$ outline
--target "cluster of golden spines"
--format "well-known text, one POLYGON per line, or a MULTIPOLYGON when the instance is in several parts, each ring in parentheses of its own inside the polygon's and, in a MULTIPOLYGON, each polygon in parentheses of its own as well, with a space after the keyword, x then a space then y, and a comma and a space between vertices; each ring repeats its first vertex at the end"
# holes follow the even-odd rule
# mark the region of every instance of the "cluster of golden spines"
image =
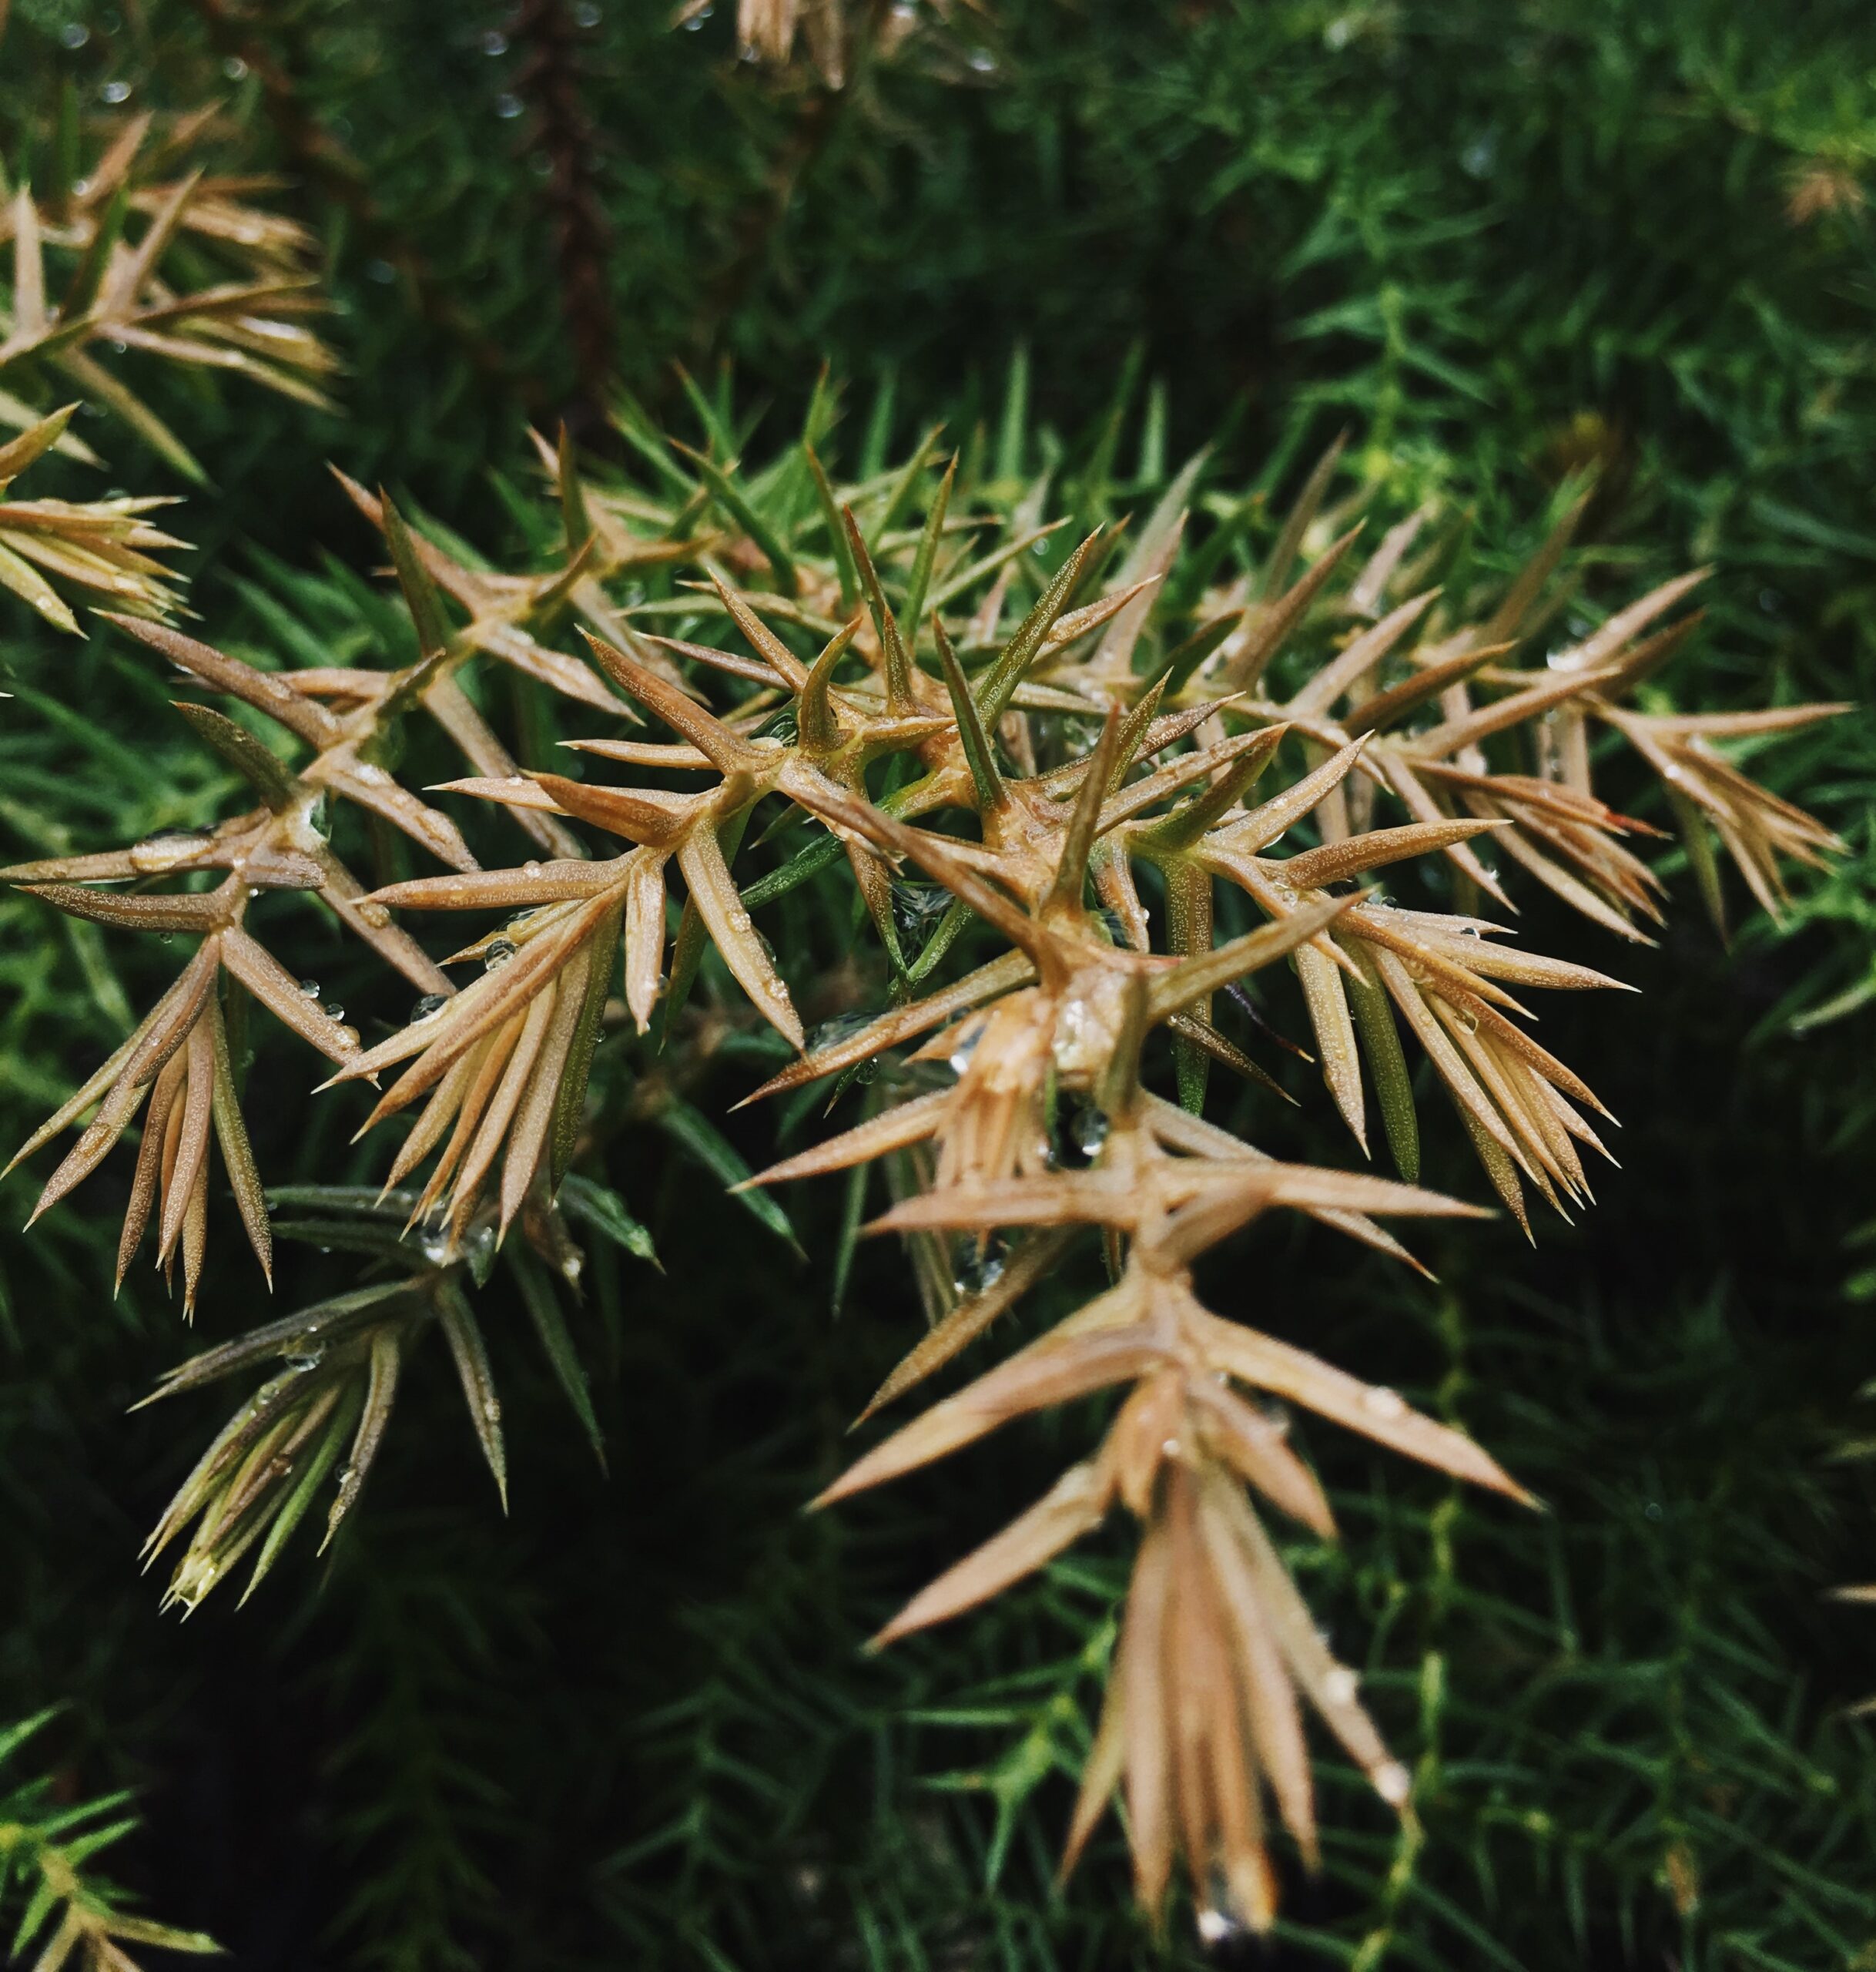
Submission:
MULTIPOLYGON (((1598 800, 1587 735, 1598 726, 1624 738, 1665 780, 1683 821, 1712 830, 1761 897, 1775 907, 1780 856, 1814 862, 1832 839, 1723 761, 1712 741, 1824 716, 1827 706, 1714 720, 1641 714, 1622 703, 1685 639, 1691 619, 1655 628, 1689 582, 1667 584, 1539 669, 1511 664, 1563 548, 1561 529, 1482 623, 1443 617, 1436 590, 1388 606, 1408 585, 1417 520, 1395 528, 1342 589, 1354 530, 1289 572, 1318 519, 1328 472, 1315 478, 1258 576, 1212 587, 1182 637, 1153 620, 1186 522, 1181 495, 1167 501, 1114 568, 1120 532, 1096 533, 1067 557, 1013 629, 1004 622, 1018 559, 1047 530, 1020 529, 987 555, 949 517, 956 464, 928 500, 922 529, 863 528, 803 448, 822 498, 826 552, 797 553, 759 520, 722 464, 696 461, 701 498, 665 509, 581 481, 564 445, 543 449, 565 518, 567 555, 534 577, 499 578, 468 569, 353 488, 383 532, 418 633, 416 663, 390 672, 261 672, 146 622, 132 632, 210 687, 233 693, 293 734, 311 760, 290 771, 240 727, 190 708, 198 727, 256 784, 263 805, 177 855, 174 871, 223 868, 218 888, 183 897, 116 896, 82 886, 152 872, 122 858, 75 859, 7 873, 62 907, 116 923, 201 933, 185 980, 33 1143, 105 1104, 47 1190, 59 1196, 97 1163, 147 1088, 161 1142, 141 1155, 126 1255, 161 1189, 165 1258, 199 1226, 206 1122, 213 1115, 233 1172, 218 1016, 203 1022, 223 968, 339 1062, 338 1082, 398 1072, 366 1126, 422 1102, 387 1190, 434 1155, 422 1189, 399 1196, 441 1264, 492 1217, 497 1234, 550 1206, 578 1142, 587 1074, 622 951, 624 1014, 642 1033, 684 997, 705 944, 797 1055, 758 1095, 779 1094, 919 1041, 911 1063, 948 1063, 953 1075, 763 1175, 769 1184, 916 1151, 930 1175, 878 1227, 980 1258, 1015 1243, 913 1350, 874 1408, 928 1377, 1054 1268, 1082 1228, 1098 1230, 1114 1285, 1031 1345, 861 1459, 828 1497, 874 1484, 959 1447, 1011 1417, 1080 1394, 1128 1385, 1103 1449, 1039 1504, 915 1599, 886 1634, 940 1620, 1008 1584, 1123 1504, 1145 1531, 1070 1852, 1123 1784, 1141 1893, 1157 1904, 1176 1851, 1250 1923, 1272 1909, 1265 1796, 1307 1851, 1314 1846, 1298 1694, 1320 1713, 1391 1801, 1404 1797, 1403 1774, 1325 1650, 1243 1490, 1323 1532, 1328 1511, 1309 1471, 1234 1383, 1299 1404, 1446 1471, 1516 1495, 1517 1488, 1476 1444, 1375 1388, 1267 1335, 1220 1318, 1198 1300, 1197 1259, 1269 1207, 1288 1206, 1405 1258, 1377 1219, 1470 1211, 1410 1182, 1279 1164, 1200 1115, 1208 1064, 1261 1075, 1213 1021, 1216 997, 1286 958, 1301 984, 1328 1094, 1365 1149, 1364 1068, 1403 1179, 1418 1173, 1417 1128, 1401 1025, 1429 1057, 1503 1202, 1523 1221, 1527 1187, 1559 1209, 1585 1199, 1599 1104, 1582 1079, 1531 1039, 1514 988, 1613 986, 1590 969, 1496 942, 1504 928, 1475 912, 1406 910, 1362 880, 1398 861, 1435 855, 1480 908, 1510 903, 1479 849, 1495 840, 1506 856, 1603 927, 1633 938, 1657 912, 1657 884, 1624 840, 1641 828, 1598 800), (810 1051, 791 994, 751 910, 844 855, 888 954, 897 1004, 810 1051), (258 887, 316 894, 433 998, 407 1028, 370 1049, 296 988, 240 927, 258 887), (703 777, 695 791, 519 772, 475 712, 456 674, 483 655, 614 714, 630 699, 675 735, 574 743, 615 766, 703 777), (375 763, 389 728, 421 706, 474 770, 447 788, 506 808, 548 860, 477 868, 456 826, 375 763), (365 894, 308 821, 333 794, 400 827, 449 871, 365 894), (695 613, 720 613, 749 653, 650 635, 606 585, 625 570, 688 559, 710 577, 695 613), (394 909, 521 912, 458 954, 483 976, 452 995, 394 909), (758 804, 772 797, 822 826, 780 871, 740 883, 732 867, 758 804), (950 900, 935 933, 904 949, 894 920, 894 871, 916 866, 950 900), (913 997, 953 943, 987 934, 1004 948, 952 982, 913 997), (1163 1028, 1177 1069, 1179 1103, 1144 1085, 1150 1041, 1163 1028), (1260 927, 1221 941, 1214 906, 1221 883, 1253 906, 1260 927), (1321 661, 1280 698, 1271 683, 1306 631, 1321 661), (563 619, 581 626, 590 669, 545 639, 563 619), (704 674, 748 689, 720 712, 705 702, 704 674), (1164 892, 1166 929, 1155 939, 1141 870, 1164 892), (628 846, 591 857, 570 823, 628 846), (666 911, 673 863, 684 887, 675 941, 666 911), (944 812, 971 818, 967 832, 919 826, 944 812)), ((199 1473, 159 1532, 199 1531, 188 1600, 258 1524, 271 1461, 304 1442, 337 1447, 393 1383, 403 1332, 364 1323, 348 1340, 350 1377, 263 1405, 199 1473)))
POLYGON ((82 635, 77 619, 61 590, 68 590, 93 605, 110 605, 127 614, 162 620, 179 607, 173 579, 157 555, 188 545, 152 525, 144 516, 170 501, 161 497, 119 497, 85 503, 47 498, 25 501, 10 498, 13 481, 66 438, 75 406, 69 406, 28 425, 18 437, 0 446, 0 584, 62 631, 82 635))
MULTIPOLYGON (((317 243, 303 226, 256 202, 269 180, 212 175, 188 161, 215 132, 213 107, 160 127, 148 113, 115 119, 103 149, 84 176, 69 183, 22 183, 0 206, 0 277, 11 276, 0 344, 0 376, 8 382, 42 372, 99 411, 116 417, 192 478, 202 472, 180 440, 99 352, 142 355, 189 368, 228 372, 317 407, 328 404, 323 386, 339 364, 312 324, 331 307, 317 278, 317 243), (189 247, 188 278, 176 273, 179 243, 189 247)), ((24 426, 34 414, 12 390, 0 390, 0 421, 24 426)), ((65 434, 62 448, 95 464, 89 447, 65 434)))

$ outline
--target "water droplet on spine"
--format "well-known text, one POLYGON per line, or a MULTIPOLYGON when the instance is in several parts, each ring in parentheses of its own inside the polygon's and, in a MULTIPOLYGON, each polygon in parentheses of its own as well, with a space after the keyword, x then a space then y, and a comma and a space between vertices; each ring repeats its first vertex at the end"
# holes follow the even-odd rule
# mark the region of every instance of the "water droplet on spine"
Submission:
POLYGON ((158 874, 174 869, 194 859, 213 841, 210 830, 192 828, 168 828, 154 832, 132 847, 129 853, 132 867, 142 874, 158 874))

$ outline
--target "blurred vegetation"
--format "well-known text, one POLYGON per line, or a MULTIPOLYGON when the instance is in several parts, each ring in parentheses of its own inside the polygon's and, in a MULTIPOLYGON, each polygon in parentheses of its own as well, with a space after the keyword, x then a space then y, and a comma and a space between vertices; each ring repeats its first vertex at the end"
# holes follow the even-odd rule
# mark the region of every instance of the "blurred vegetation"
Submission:
MULTIPOLYGON (((846 383, 845 464, 936 423, 1141 496, 1199 444, 1273 496, 1345 424, 1351 472, 1405 507, 1430 491, 1472 508, 1486 552, 1509 555, 1570 472, 1598 471, 1583 561, 1635 592, 1695 561, 1715 568, 1691 672, 1703 704, 1876 696, 1876 25, 1852 3, 1744 9, 1722 0, 1338 5, 1252 0, 1028 0, 849 10, 869 30, 845 88, 739 61, 725 5, 674 29, 663 7, 15 0, 0 52, 0 149, 16 183, 106 106, 223 105, 225 159, 284 175, 341 301, 337 414, 152 371, 147 394, 214 482, 172 513, 216 639, 282 653, 290 625, 363 648, 374 546, 323 469, 386 481, 487 548, 526 547, 511 501, 528 419, 604 446, 615 388, 681 418, 679 364, 793 431, 824 359, 846 383)), ((832 1523, 798 1514, 903 1335, 897 1256, 864 1248, 838 1321, 826 1304, 839 1198, 813 1189, 788 1202, 815 1266, 764 1261, 659 1138, 625 1136, 613 1173, 685 1291, 596 1255, 595 1398, 611 1459, 604 1483, 527 1355, 501 1363, 518 1456, 514 1517, 497 1521, 447 1394, 414 1390, 369 1503, 325 1573, 283 1569, 251 1606, 164 1619, 132 1558, 183 1466, 169 1430, 120 1414, 176 1356, 174 1316, 142 1283, 111 1303, 109 1212, 65 1209, 0 1249, 0 1554, 12 1617, 0 1636, 0 1716, 65 1704, 61 1758, 88 1793, 132 1786, 148 1824, 118 1865, 166 1917, 212 1932, 250 1966, 1130 1966, 1148 1957, 1111 1832, 1064 1899, 1049 1886, 1119 1568, 1087 1561, 990 1615, 873 1662, 855 1646, 920 1575, 908 1525, 950 1551, 1054 1469, 1033 1433, 832 1523)), ((1811 1969, 1876 1964, 1876 1761, 1853 1705, 1876 1685, 1871 1613, 1823 1598, 1876 1572, 1865 1380, 1876 1065, 1876 726, 1861 716, 1767 754, 1761 770, 1852 843, 1782 938, 1754 921, 1728 954, 1698 921, 1685 874, 1662 947, 1627 961, 1646 1018, 1566 1005, 1543 1029, 1627 1124, 1624 1162, 1582 1226, 1425 1240, 1437 1292, 1336 1253, 1310 1315, 1325 1350, 1416 1392, 1466 1388, 1468 1424, 1552 1509, 1516 1525, 1340 1445, 1319 1447, 1348 1540, 1305 1580, 1418 1780, 1424 1829, 1406 1839, 1325 1759, 1328 1868, 1288 1897, 1273 1964, 1811 1969)), ((0 833, 9 860, 206 821, 223 791, 119 642, 64 643, 7 605, 0 833)), ((18 1140, 150 997, 149 955, 0 899, 0 1125, 18 1140)), ((286 1100, 256 1130, 270 1175, 350 1176, 332 1118, 286 1100)), ((79 421, 127 490, 184 490, 119 429, 79 421)), ((232 1269, 201 1316, 215 1338, 257 1314, 232 1269)), ((1268 1147, 1338 1160, 1325 1118, 1268 1147)), ((310 1297, 350 1277, 313 1256, 295 1262, 310 1297)), ((1273 1273, 1319 1233, 1295 1229, 1258 1246, 1273 1273)), ((1522 927, 1536 950, 1571 948, 1536 907, 1522 927)), ((714 1114, 747 1087, 725 1068, 707 1091, 714 1114)), ((12 1226, 32 1196, 18 1175, 0 1189, 12 1226)))

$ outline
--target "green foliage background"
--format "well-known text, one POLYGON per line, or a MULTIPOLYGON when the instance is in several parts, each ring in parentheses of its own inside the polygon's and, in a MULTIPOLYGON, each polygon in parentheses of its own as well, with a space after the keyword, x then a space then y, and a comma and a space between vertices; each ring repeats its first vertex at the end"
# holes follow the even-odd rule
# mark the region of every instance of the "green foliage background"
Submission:
MULTIPOLYGON (((1013 350, 1026 348, 1031 468, 1059 452, 1071 478, 1119 403, 1121 458, 1147 481, 1201 442, 1273 491, 1345 423, 1360 474, 1409 494, 1438 488, 1470 503, 1496 548, 1526 541, 1537 510, 1569 469, 1603 469, 1589 551, 1637 590, 1692 561, 1711 562, 1697 696, 1876 699, 1876 27, 1867 5, 1741 8, 1727 0, 1000 0, 913 38, 835 97, 737 62, 726 9, 674 32, 662 7, 595 12, 585 88, 618 374, 670 414, 674 363, 736 366, 785 434, 824 357, 848 381, 843 441, 882 419, 897 444, 941 418, 960 437, 1003 404, 1013 350)), ((112 1306, 108 1196, 0 1246, 0 1712, 72 1708, 39 1742, 89 1791, 129 1784, 149 1823, 115 1861, 169 1917, 214 1931, 246 1967, 1124 1966, 1155 1948, 1130 1910, 1111 1836, 1064 1900, 1049 1887, 1070 1766, 1084 1744, 1118 1552, 1056 1571, 1043 1588, 876 1663, 857 1640, 922 1578, 921 1546, 947 1554, 1028 1496, 1049 1465, 1038 1433, 824 1522, 799 1504, 835 1468, 848 1420, 916 1320, 895 1255, 868 1251, 843 1314, 826 1301, 835 1187, 787 1201, 812 1259, 745 1239, 730 1208, 662 1139, 628 1143, 615 1174, 668 1268, 602 1267, 591 1332, 611 1474, 600 1481, 525 1351, 498 1361, 513 1420, 514 1511, 499 1521, 447 1393, 414 1388, 370 1500, 329 1570, 285 1566, 248 1609, 209 1606, 185 1628, 134 1573, 141 1534, 191 1454, 169 1419, 123 1411, 179 1351, 174 1315, 144 1279, 112 1306)), ((1866 1967, 1876 1964, 1876 1761, 1848 1706, 1872 1689, 1871 1616, 1821 1598, 1831 1584, 1869 1578, 1876 1531, 1866 1469, 1838 1456, 1860 1424, 1871 1281, 1846 1248, 1869 1216, 1875 1068, 1870 1008, 1797 1036, 1791 1017, 1876 978, 1876 743, 1866 713, 1767 758, 1854 845, 1779 940, 1756 924, 1724 954, 1679 883, 1662 948, 1627 964, 1644 998, 1563 1008, 1544 1038, 1594 1078, 1625 1125, 1624 1166, 1579 1227, 1419 1241, 1442 1276, 1436 1292, 1300 1231, 1259 1235, 1258 1286, 1280 1300, 1308 1281, 1298 1333, 1411 1390, 1446 1383, 1471 1427, 1552 1510, 1537 1523, 1325 1440, 1346 1551, 1310 1561, 1307 1585, 1418 1772, 1424 1841, 1403 1843, 1326 1760, 1328 1868, 1291 1886, 1279 1966, 1866 1967)), ((281 605, 317 637, 368 629, 357 574, 374 558, 321 461, 407 488, 491 548, 514 544, 495 475, 520 467, 524 418, 591 409, 577 372, 528 117, 505 114, 529 11, 300 0, 248 11, 175 1, 19 0, 0 47, 0 126, 15 160, 68 79, 86 106, 126 80, 134 103, 223 94, 252 165, 296 166, 260 89, 256 44, 358 166, 363 199, 299 172, 284 196, 323 233, 352 373, 332 421, 251 395, 151 381, 216 482, 190 497, 196 604, 213 636, 266 649, 281 605)), ((98 638, 82 650, 5 617, 0 838, 9 859, 203 820, 222 789, 162 711, 146 669, 98 638)), ((25 902, 0 900, 0 1134, 22 1135, 146 1001, 161 961, 25 902)), ((273 1177, 347 1175, 337 1123, 290 1094, 303 1062, 265 1052, 273 1177)), ((247 1276, 224 1269, 203 1330, 217 1337, 258 1318, 247 1276)), ((1523 928, 1536 948, 1612 957, 1533 907, 1523 928)), ((1280 1125, 1270 1147, 1340 1161, 1322 1122, 1280 1125)), ((336 946, 319 972, 368 1007, 380 987, 336 946)), ((112 475, 137 491, 165 485, 116 431, 112 475)), ((728 1063, 692 1098, 720 1112, 749 1082, 728 1063)), ((345 1284, 338 1263, 298 1258, 290 1289, 345 1284)), ((0 1187, 5 1225, 31 1199, 23 1175, 0 1187)))

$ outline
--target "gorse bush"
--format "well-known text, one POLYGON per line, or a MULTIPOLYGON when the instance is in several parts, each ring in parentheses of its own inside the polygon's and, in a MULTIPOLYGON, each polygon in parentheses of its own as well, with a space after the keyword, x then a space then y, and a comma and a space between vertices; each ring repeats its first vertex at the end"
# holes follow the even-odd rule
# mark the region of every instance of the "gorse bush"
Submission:
MULTIPOLYGON (((52 1296, 102 1303, 138 1329, 147 1246, 183 1311, 240 1332, 162 1372, 156 1396, 236 1404, 199 1435, 168 1404, 132 1427, 167 1476, 145 1552, 167 1573, 164 1605, 214 1612, 270 1586, 239 1645, 330 1551, 317 1623, 353 1883, 343 1921, 369 1954, 397 1964, 1121 1962, 1270 1930, 1310 1960, 1633 1963, 1671 1933, 1687 1964, 1856 1963, 1876 1904, 1854 1853, 1876 1805, 1854 1729, 1819 1728, 1756 1601, 1810 1582, 1830 1434, 1778 1378, 1744 1368, 1722 1303, 1689 1304, 1660 1333, 1606 1335, 1596 1312, 1533 1307, 1532 1335, 1469 1321, 1487 1202, 1555 1260, 1546 1215, 1577 1219, 1614 1120, 1595 1088, 1652 1049, 1650 1001, 1612 1001, 1697 899, 1720 934, 1862 912, 1853 817, 1821 763, 1854 757, 1858 722, 1795 689, 1790 669, 1741 682, 1725 604, 1637 545, 1626 441, 1593 420, 1553 436, 1539 511, 1516 522, 1424 436, 1402 440, 1409 376, 1469 394, 1462 367, 1396 316, 1385 338, 1390 384, 1323 451, 1311 394, 1253 478, 1234 412, 1181 464, 1173 428, 1200 414, 1133 358, 1071 436, 1033 401, 1065 387, 1041 346, 908 440, 889 375, 863 408, 824 369, 788 377, 793 428, 681 365, 633 394, 612 355, 620 297, 597 285, 608 218, 578 9, 523 8, 483 58, 519 55, 514 116, 545 162, 571 392, 564 421, 447 523, 422 501, 337 475, 360 540, 389 565, 370 576, 296 550, 191 589, 156 495, 62 500, 99 463, 89 438, 203 478, 192 414, 213 438, 270 395, 310 412, 384 386, 340 374, 310 235, 276 211, 278 188, 199 170, 203 145, 247 141, 237 122, 80 117, 69 90, 9 205, 0 575, 19 604, 22 689, 0 813, 28 853, 5 870, 19 1091, 40 1101, 14 1327, 52 1296), (457 1389, 504 1507, 548 1475, 564 1537, 596 1491, 535 1413, 550 1387, 635 1516, 607 1559, 493 1561, 450 1464, 437 1392, 457 1389), (1667 1399, 1648 1457, 1698 1478, 1699 1509, 1620 1493, 1624 1404, 1667 1399), (846 1508, 784 1533, 791 1508, 822 1506, 975 1450, 938 1507, 846 1508), (1064 1818, 1066 1865, 1118 1801, 1140 1920, 1117 1909, 1105 1864, 1049 1892, 1064 1818), (843 1306, 893 1333, 899 1357, 841 1448, 852 1330, 843 1306), (876 1669, 846 1667, 843 1609, 885 1618, 877 1645, 980 1611, 876 1669), (591 1666, 556 1663, 540 1639, 593 1625, 631 1693, 595 1699, 591 1666), (505 1679, 555 1707, 557 1753, 518 1745, 505 1679), (531 1803, 585 1775, 577 1865, 531 1803), (948 1565, 892 1615, 914 1528, 948 1565), (1714 1394, 1757 1378, 1757 1435, 1730 1432, 1714 1394), (1037 1478, 998 1427, 1030 1418, 1055 1461, 1037 1478), (701 1596, 673 1542, 729 1558, 701 1596), (929 1744, 969 1735, 977 1762, 948 1775, 929 1744), (632 1800, 611 1802, 609 1744, 628 1745, 632 1800), (977 1371, 883 1433, 922 1383, 977 1371), (1342 1434, 1422 1465, 1369 1471, 1342 1434), (436 937, 434 912, 470 914, 470 942, 436 937), (255 1320, 255 1274, 293 1311, 255 1320)), ((800 119, 765 225, 893 91, 987 86, 1010 32, 964 11, 755 5, 735 25, 755 62, 708 84, 800 119)), ((367 185, 306 119, 304 55, 206 7, 202 18, 303 169, 323 161, 417 312, 470 350, 432 267, 400 240, 393 173, 367 185)), ((124 1915, 75 1850, 21 1835, 40 1887, 28 1931, 124 1963, 114 1940, 205 1947, 124 1915)), ((1629 1132, 1643 1172, 1687 1157, 1712 1091, 1672 1085, 1629 1132)), ((1793 226, 1851 208, 1815 171, 1789 190, 1793 226)), ((1799 986, 1788 1005, 1853 1015, 1864 996, 1799 986)))

